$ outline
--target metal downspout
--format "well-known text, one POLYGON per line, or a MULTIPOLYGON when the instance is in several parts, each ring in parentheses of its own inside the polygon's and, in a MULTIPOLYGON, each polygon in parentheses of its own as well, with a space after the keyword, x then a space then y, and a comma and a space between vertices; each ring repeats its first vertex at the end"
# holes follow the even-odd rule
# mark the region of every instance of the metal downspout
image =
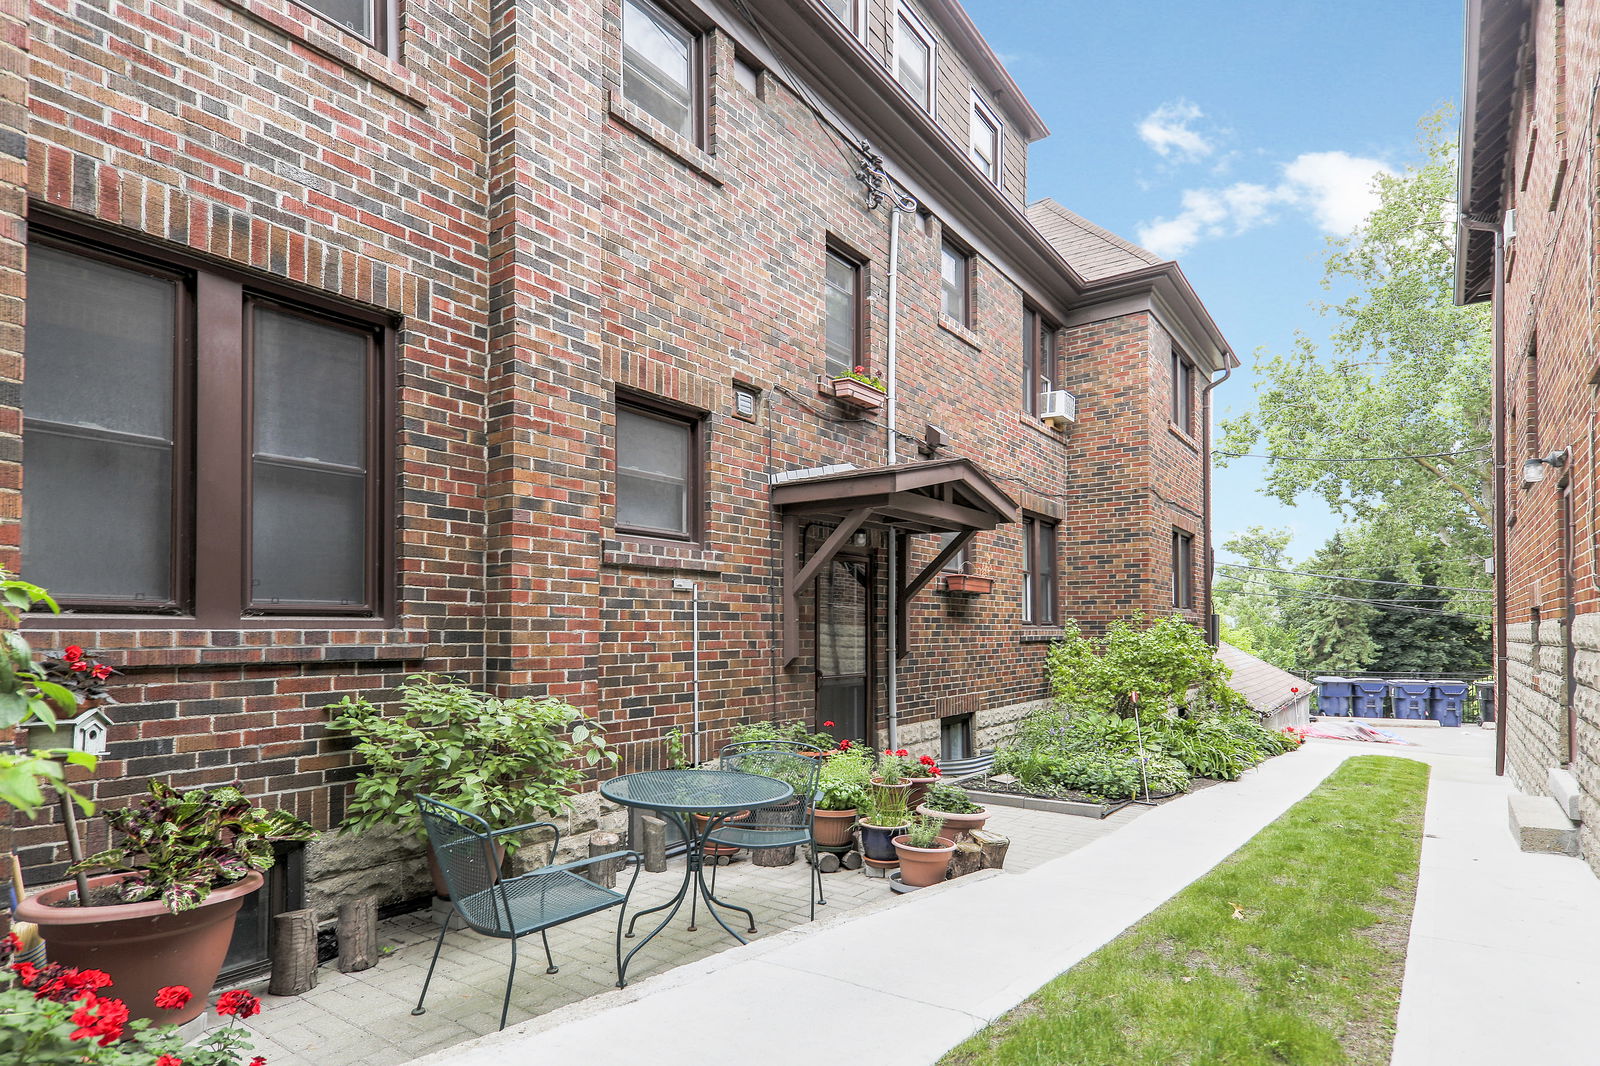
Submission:
MULTIPOLYGON (((897 316, 898 256, 901 212, 897 205, 891 205, 887 291, 887 324, 886 357, 887 406, 886 423, 888 466, 897 464, 897 316)), ((898 749, 898 586, 898 537, 891 529, 888 534, 887 556, 889 577, 887 603, 887 746, 891 749, 898 749)))
POLYGON ((1212 538, 1211 461, 1212 402, 1211 392, 1230 378, 1233 368, 1225 360, 1222 377, 1207 382, 1202 391, 1202 403, 1204 423, 1202 479, 1202 524, 1206 553, 1206 572, 1205 607, 1207 628, 1212 631, 1213 643, 1220 643, 1220 626, 1213 626, 1214 614, 1212 596, 1214 576, 1215 552, 1212 538))

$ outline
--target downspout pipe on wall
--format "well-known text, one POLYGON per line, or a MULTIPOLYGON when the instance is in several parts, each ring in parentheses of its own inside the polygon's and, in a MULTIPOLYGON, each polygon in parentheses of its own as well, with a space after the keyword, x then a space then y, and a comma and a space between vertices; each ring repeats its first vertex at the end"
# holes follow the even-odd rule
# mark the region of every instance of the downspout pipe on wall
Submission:
MULTIPOLYGON (((897 464, 897 335, 899 238, 901 225, 901 211, 898 204, 891 204, 887 284, 886 393, 887 465, 897 464)), ((889 580, 886 617, 887 677, 887 745, 889 749, 898 749, 898 589, 898 536, 891 530, 888 535, 887 553, 889 580)))
POLYGON ((701 762, 701 675, 700 671, 701 651, 698 586, 695 581, 684 579, 673 579, 673 589, 679 591, 689 591, 691 598, 692 659, 691 685, 692 691, 691 765, 698 766, 701 762))
POLYGON ((1233 366, 1225 357, 1222 376, 1207 382, 1202 391, 1202 406, 1204 423, 1202 467, 1202 524, 1206 553, 1206 579, 1205 602, 1207 626, 1213 644, 1220 643, 1220 627, 1214 624, 1212 589, 1214 579, 1215 557, 1212 528, 1211 471, 1212 391, 1231 377, 1233 366))
POLYGON ((1495 731, 1495 766, 1497 775, 1504 775, 1506 766, 1506 739, 1509 722, 1507 671, 1508 658, 1507 615, 1508 590, 1506 564, 1508 553, 1506 519, 1506 443, 1504 437, 1505 398, 1504 393, 1505 362, 1504 311, 1504 234, 1501 222, 1478 221, 1463 215, 1461 225, 1471 231, 1492 233, 1494 241, 1492 292, 1492 371, 1493 507, 1494 678, 1497 727, 1495 731))

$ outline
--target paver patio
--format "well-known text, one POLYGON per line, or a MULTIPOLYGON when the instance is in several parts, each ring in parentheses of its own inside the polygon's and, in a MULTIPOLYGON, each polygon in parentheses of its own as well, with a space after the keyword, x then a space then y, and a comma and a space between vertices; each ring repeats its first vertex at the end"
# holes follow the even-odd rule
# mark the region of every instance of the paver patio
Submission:
MULTIPOLYGON (((264 1012, 249 1023, 257 1035, 256 1050, 275 1066, 389 1066, 496 1031, 510 953, 509 945, 463 930, 449 933, 429 993, 426 1015, 411 1016, 439 927, 428 913, 422 912, 382 922, 379 942, 391 950, 372 970, 342 975, 330 962, 319 970, 319 987, 300 997, 266 996, 264 979, 248 987, 264 996, 264 1012)), ((551 947, 560 973, 546 976, 538 938, 526 938, 519 947, 519 967, 510 1006, 510 1026, 614 987, 613 939, 616 911, 579 920, 550 932, 551 947)), ((1148 808, 1127 807, 1103 821, 1016 808, 996 808, 989 827, 1012 838, 1005 869, 1022 873, 1106 836, 1140 817, 1148 808)), ((718 871, 718 893, 757 912, 758 939, 807 923, 807 868, 801 861, 783 868, 759 868, 741 861, 718 871)), ((702 914, 697 932, 688 931, 685 910, 630 965, 630 984, 736 946, 734 941, 702 914)), ((828 906, 819 909, 818 922, 871 907, 895 904, 887 882, 851 870, 823 877, 828 906)), ((682 859, 675 859, 664 874, 641 873, 633 900, 642 907, 668 899, 682 879, 682 859)))

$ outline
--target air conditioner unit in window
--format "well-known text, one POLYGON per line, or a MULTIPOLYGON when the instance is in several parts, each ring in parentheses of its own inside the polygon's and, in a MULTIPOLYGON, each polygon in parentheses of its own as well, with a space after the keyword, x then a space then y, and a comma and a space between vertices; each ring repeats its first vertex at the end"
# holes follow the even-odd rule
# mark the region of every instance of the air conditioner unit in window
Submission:
POLYGON ((1043 421, 1058 425, 1075 423, 1077 419, 1077 408, 1076 397, 1070 392, 1063 390, 1053 390, 1040 393, 1039 416, 1043 421))

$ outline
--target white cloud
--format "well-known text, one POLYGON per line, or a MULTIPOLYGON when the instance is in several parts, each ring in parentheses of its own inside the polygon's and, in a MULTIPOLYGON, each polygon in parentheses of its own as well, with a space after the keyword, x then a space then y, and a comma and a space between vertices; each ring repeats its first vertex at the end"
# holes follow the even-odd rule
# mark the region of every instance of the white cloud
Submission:
POLYGON ((1183 191, 1179 214, 1140 226, 1138 242, 1159 256, 1173 259, 1205 239, 1235 235, 1275 221, 1281 211, 1290 210, 1304 214, 1327 234, 1346 234, 1355 229, 1380 202, 1374 183, 1376 175, 1394 173, 1384 162, 1339 151, 1303 153, 1281 167, 1282 179, 1272 187, 1243 181, 1220 189, 1194 189, 1183 191))
POLYGON ((1173 158, 1183 161, 1195 161, 1208 155, 1216 148, 1212 141, 1192 126, 1204 116, 1202 110, 1191 102, 1181 99, 1162 104, 1137 124, 1138 135, 1149 147, 1165 159, 1173 158))

